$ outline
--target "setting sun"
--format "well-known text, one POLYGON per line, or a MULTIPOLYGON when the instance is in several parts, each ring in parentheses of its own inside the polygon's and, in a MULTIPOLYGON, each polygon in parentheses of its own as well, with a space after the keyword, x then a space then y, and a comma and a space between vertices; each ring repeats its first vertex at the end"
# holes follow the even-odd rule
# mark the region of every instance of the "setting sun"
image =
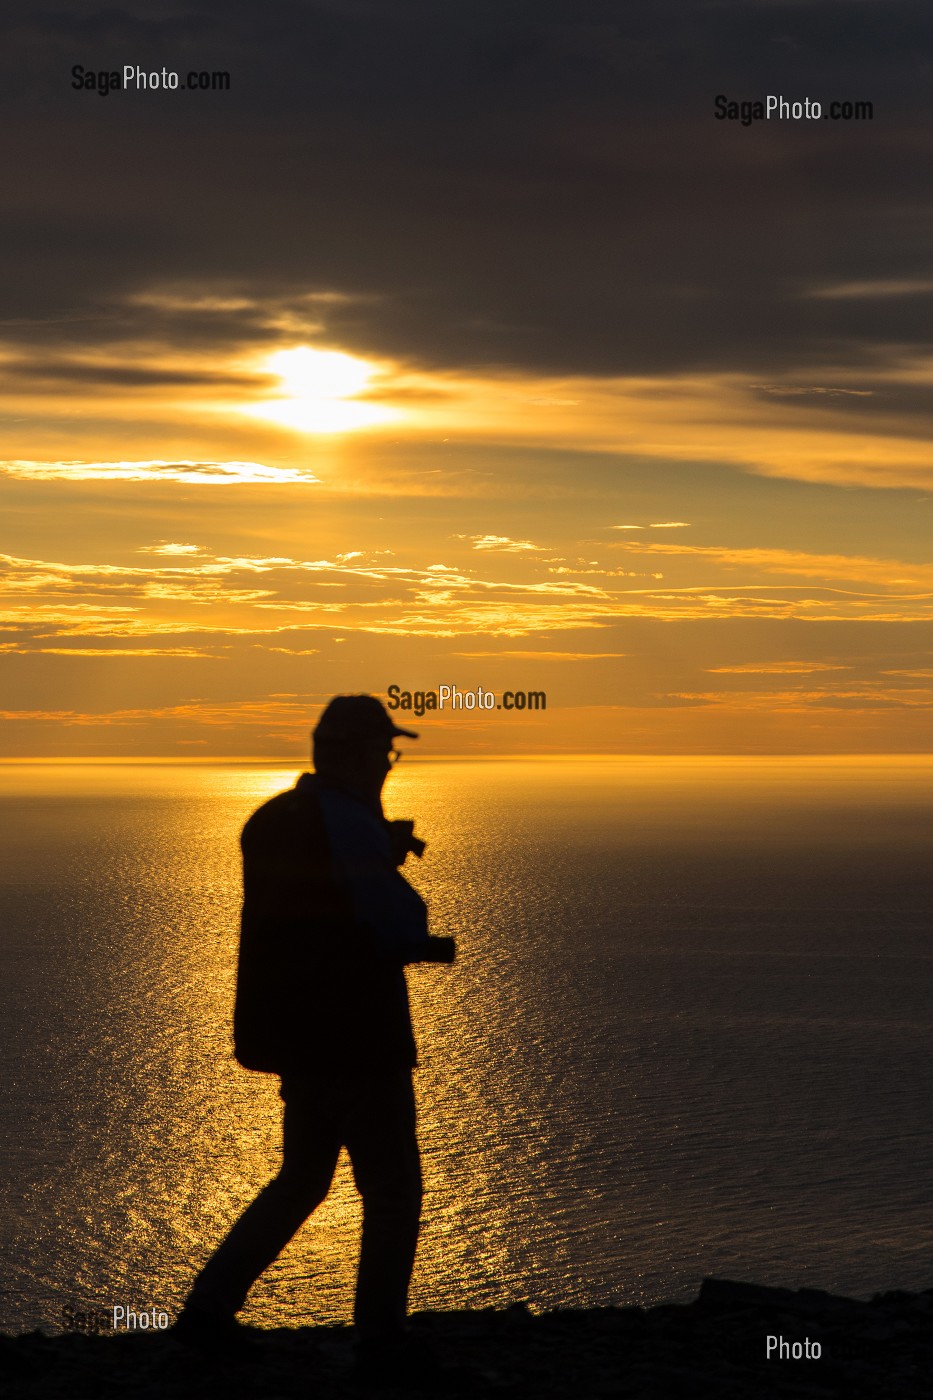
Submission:
POLYGON ((249 406, 244 412, 302 432, 325 434, 345 432, 388 422, 397 416, 396 411, 377 403, 361 401, 355 396, 366 391, 377 370, 374 364, 342 352, 319 350, 303 346, 276 352, 263 361, 263 369, 279 378, 284 395, 249 406))

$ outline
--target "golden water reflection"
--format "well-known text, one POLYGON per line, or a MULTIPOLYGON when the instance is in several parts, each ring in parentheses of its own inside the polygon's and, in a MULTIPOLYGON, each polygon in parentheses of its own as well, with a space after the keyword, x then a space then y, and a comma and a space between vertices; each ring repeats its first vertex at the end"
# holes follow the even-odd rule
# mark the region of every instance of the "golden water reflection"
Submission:
MULTIPOLYGON (((600 760, 406 762, 389 779, 388 815, 415 817, 429 851, 410 874, 428 899, 434 931, 458 938, 458 964, 408 973, 421 1056, 417 1082, 426 1185, 424 1227, 413 1289, 413 1307, 622 1303, 691 1295, 705 1272, 868 1291, 886 1281, 908 1287, 930 1174, 903 1146, 922 1118, 930 1049, 929 844, 933 831, 933 763, 911 760, 600 760), (827 1141, 847 1172, 823 1190, 827 1141)), ((229 1053, 239 897, 238 831, 249 812, 298 773, 282 766, 7 766, 0 769, 0 800, 16 813, 1 871, 0 896, 11 957, 15 1218, 10 1222, 14 1318, 42 1325, 63 1301, 175 1308, 210 1249, 278 1165, 280 1106, 275 1079, 241 1071, 229 1053)), ((361 1213, 345 1159, 328 1199, 252 1292, 246 1317, 265 1326, 349 1319, 361 1213)))

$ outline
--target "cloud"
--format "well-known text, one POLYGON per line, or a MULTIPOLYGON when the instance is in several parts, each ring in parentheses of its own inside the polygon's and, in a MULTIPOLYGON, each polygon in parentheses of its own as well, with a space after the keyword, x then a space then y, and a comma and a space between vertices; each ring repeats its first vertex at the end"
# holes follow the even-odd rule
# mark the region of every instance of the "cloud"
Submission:
POLYGON ((17 195, 0 237, 4 315, 25 337, 46 344, 105 341, 115 324, 189 343, 227 345, 264 330, 269 305, 306 326, 323 323, 333 344, 437 367, 509 366, 549 373, 674 375, 702 371, 760 374, 813 362, 871 364, 887 345, 927 346, 931 335, 922 303, 929 281, 923 233, 930 197, 923 179, 928 119, 924 87, 905 80, 932 40, 929 10, 915 0, 859 9, 859 23, 839 38, 825 3, 703 7, 672 0, 637 15, 588 6, 452 3, 401 7, 378 0, 355 5, 281 3, 262 16, 240 0, 219 11, 202 0, 180 9, 43 10, 10 22, 5 39, 17 58, 0 98, 7 120, 43 109, 10 153, 5 178, 17 195), (869 92, 882 121, 760 124, 749 132, 714 118, 712 74, 729 75, 734 97, 769 92, 779 54, 791 54, 799 92, 869 92), (143 65, 215 63, 234 75, 230 92, 218 94, 86 94, 70 89, 69 66, 120 67, 130 51, 143 65), (96 160, 75 160, 75 141, 96 160))
POLYGON ((805 674, 852 669, 847 665, 840 663, 827 663, 815 661, 772 661, 729 666, 709 667, 704 669, 710 674, 759 675, 779 675, 805 674))
POLYGON ((143 553, 151 553, 159 555, 180 557, 194 555, 201 553, 201 547, 196 545, 170 542, 165 542, 154 545, 141 547, 138 552, 143 553))
POLYGON ((0 474, 34 480, 154 482, 158 481, 205 485, 280 484, 313 483, 317 479, 308 471, 292 467, 276 467, 250 462, 229 461, 223 462, 166 461, 162 460, 105 462, 91 462, 78 460, 45 462, 13 459, 0 462, 0 474))
POLYGON ((713 563, 730 568, 740 567, 756 573, 788 575, 836 581, 842 580, 895 590, 933 589, 933 564, 919 564, 897 560, 776 548, 662 544, 636 541, 614 544, 610 547, 633 553, 664 557, 671 561, 677 558, 713 563))
POLYGON ((616 577, 639 578, 646 578, 651 577, 657 579, 663 578, 663 574, 621 569, 601 568, 584 568, 565 566, 549 567, 548 572, 555 575, 567 575, 576 576, 589 575, 607 578, 616 577))
MULTIPOLYGON (((267 328, 259 339, 227 345, 213 355, 210 373, 197 368, 203 355, 179 344, 176 369, 190 386, 172 389, 165 345, 138 339, 113 351, 142 378, 154 378, 147 390, 95 396, 91 418, 83 386, 5 382, 5 412, 22 423, 22 458, 0 464, 0 473, 31 479, 166 481, 194 484, 323 484, 307 463, 309 447, 318 449, 321 434, 336 434, 341 446, 358 433, 369 441, 432 445, 433 459, 409 460, 391 474, 369 471, 365 478, 332 469, 323 479, 331 492, 430 495, 495 494, 509 483, 463 459, 448 443, 487 450, 494 444, 733 465, 746 471, 813 481, 929 488, 933 482, 928 446, 933 417, 927 386, 932 358, 887 348, 873 372, 874 387, 865 387, 863 375, 840 365, 825 370, 821 385, 802 384, 794 377, 757 381, 733 374, 708 374, 545 377, 496 366, 483 373, 419 368, 407 362, 381 359, 370 389, 348 396, 314 395, 310 382, 275 398, 274 374, 253 374, 237 389, 237 365, 265 366, 340 363, 372 369, 378 361, 349 357, 330 343, 299 343, 267 328), (72 461, 44 460, 52 424, 73 443, 72 461), (135 461, 141 431, 150 445, 151 459, 135 461), (570 386, 575 397, 540 395, 549 388, 570 386), (193 441, 200 443, 201 460, 188 460, 193 441)), ((613 525, 617 531, 688 527, 688 521, 662 521, 613 525)), ((529 541, 490 535, 488 548, 538 548, 529 541)))
POLYGON ((149 646, 213 654, 238 638, 296 653, 320 650, 321 640, 314 632, 417 637, 522 636, 577 629, 603 628, 626 618, 678 620, 806 617, 811 619, 904 620, 933 617, 933 565, 773 549, 677 545, 629 541, 611 546, 652 559, 664 558, 669 579, 624 568, 551 566, 534 552, 513 554, 508 576, 482 576, 471 570, 410 565, 376 551, 348 550, 333 558, 305 559, 284 555, 149 554, 147 562, 120 563, 70 562, 0 556, 0 625, 32 630, 17 646, 69 648, 68 638, 82 638, 84 647, 110 650, 116 639, 149 639, 149 646))
POLYGON ((477 550, 512 552, 521 552, 536 551, 543 548, 528 541, 513 540, 506 536, 488 535, 475 535, 466 537, 458 535, 458 538, 469 538, 472 542, 473 548, 477 550))
POLYGON ((221 314, 248 311, 259 312, 262 308, 256 300, 241 296, 225 296, 221 294, 201 294, 197 285, 169 290, 159 290, 153 289, 131 295, 126 300, 132 305, 151 308, 169 313, 182 312, 186 314, 198 313, 221 314))
POLYGON ((238 374, 231 371, 201 370, 173 365, 142 362, 136 365, 118 361, 35 357, 31 358, 7 358, 2 366, 7 383, 5 393, 48 393, 50 381, 57 392, 67 392, 68 385, 83 397, 97 389, 109 393, 131 390, 190 388, 217 391, 255 392, 266 385, 266 376, 238 374))
POLYGON ((87 657, 106 658, 125 657, 158 658, 171 657, 176 658, 217 659, 215 653, 191 647, 170 647, 160 648, 143 646, 135 648, 118 647, 114 646, 108 647, 65 646, 61 647, 37 646, 24 646, 13 643, 0 643, 0 652, 27 656, 40 655, 54 655, 72 657, 87 657))
POLYGON ((484 578, 450 570, 436 571, 382 562, 359 551, 349 551, 335 559, 304 560, 281 556, 186 556, 148 565, 69 563, 0 556, 0 624, 31 626, 69 636, 117 637, 183 634, 226 636, 272 634, 293 626, 333 628, 337 616, 341 630, 443 636, 488 631, 496 635, 517 635, 541 629, 596 625, 600 615, 610 615, 617 604, 608 590, 582 581, 532 577, 523 580, 484 578), (265 612, 270 618, 265 626, 259 620, 265 612))
POLYGON ((921 710, 928 708, 933 698, 933 688, 915 692, 887 690, 883 692, 868 686, 849 686, 837 689, 777 690, 729 692, 728 699, 718 692, 683 692, 676 697, 688 703, 710 705, 726 704, 733 711, 806 713, 816 710, 856 710, 866 713, 889 710, 921 710))
POLYGON ((748 387, 754 391, 777 397, 787 397, 791 398, 813 396, 867 398, 873 397, 876 391, 838 387, 814 386, 804 386, 789 384, 753 384, 748 387))
POLYGON ((305 725, 308 708, 307 701, 269 697, 264 700, 220 702, 189 700, 175 705, 105 709, 82 711, 71 709, 22 710, 0 709, 0 718, 9 721, 23 720, 69 726, 99 726, 102 722, 115 726, 150 726, 161 721, 195 720, 200 724, 211 726, 227 726, 232 724, 252 726, 281 722, 305 725))
POLYGON ((551 661, 615 660, 624 658, 629 653, 621 652, 559 651, 549 650, 523 650, 502 648, 498 650, 458 651, 452 655, 474 658, 507 658, 540 662, 551 661))
POLYGON ((933 279, 890 279, 888 280, 863 281, 832 284, 811 290, 808 295, 815 298, 830 299, 854 299, 898 297, 920 295, 927 295, 933 292, 933 279))

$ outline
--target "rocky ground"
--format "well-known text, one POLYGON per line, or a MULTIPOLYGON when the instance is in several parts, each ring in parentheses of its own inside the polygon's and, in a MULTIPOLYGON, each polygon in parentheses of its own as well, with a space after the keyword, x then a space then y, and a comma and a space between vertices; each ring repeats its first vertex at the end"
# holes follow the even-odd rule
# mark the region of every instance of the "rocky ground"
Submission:
POLYGON ((0 1337, 0 1365, 6 1376, 3 1393, 12 1400, 207 1400, 216 1395, 228 1400, 352 1400, 365 1396, 489 1397, 493 1400, 601 1400, 605 1397, 629 1397, 633 1400, 760 1400, 786 1396, 809 1400, 929 1400, 933 1392, 933 1289, 919 1294, 887 1293, 864 1303, 810 1290, 792 1291, 706 1279, 697 1300, 684 1305, 556 1311, 534 1316, 521 1304, 504 1311, 422 1313, 413 1318, 413 1328, 447 1369, 442 1377, 400 1386, 362 1381, 355 1371, 351 1334, 348 1328, 324 1327, 252 1332, 254 1355, 236 1360, 207 1356, 183 1346, 166 1333, 0 1337), (811 1353, 809 1358, 778 1357, 781 1342, 811 1353), (767 1338, 775 1339, 774 1356, 766 1360, 767 1338))

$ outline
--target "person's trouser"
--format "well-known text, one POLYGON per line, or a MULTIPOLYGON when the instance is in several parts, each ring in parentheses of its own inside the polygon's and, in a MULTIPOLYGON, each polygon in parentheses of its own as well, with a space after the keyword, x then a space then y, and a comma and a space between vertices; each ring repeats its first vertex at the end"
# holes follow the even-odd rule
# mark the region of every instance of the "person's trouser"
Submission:
POLYGON ((346 1146, 363 1204, 363 1226, 354 1314, 361 1335, 376 1337, 397 1332, 405 1322, 408 1290, 418 1237, 422 1187, 413 1087, 410 1070, 377 1071, 328 1081, 303 1076, 283 1076, 281 1092, 284 1102, 282 1168, 246 1209, 195 1280, 188 1302, 230 1315, 242 1307, 248 1291, 328 1193, 342 1145, 346 1146))

